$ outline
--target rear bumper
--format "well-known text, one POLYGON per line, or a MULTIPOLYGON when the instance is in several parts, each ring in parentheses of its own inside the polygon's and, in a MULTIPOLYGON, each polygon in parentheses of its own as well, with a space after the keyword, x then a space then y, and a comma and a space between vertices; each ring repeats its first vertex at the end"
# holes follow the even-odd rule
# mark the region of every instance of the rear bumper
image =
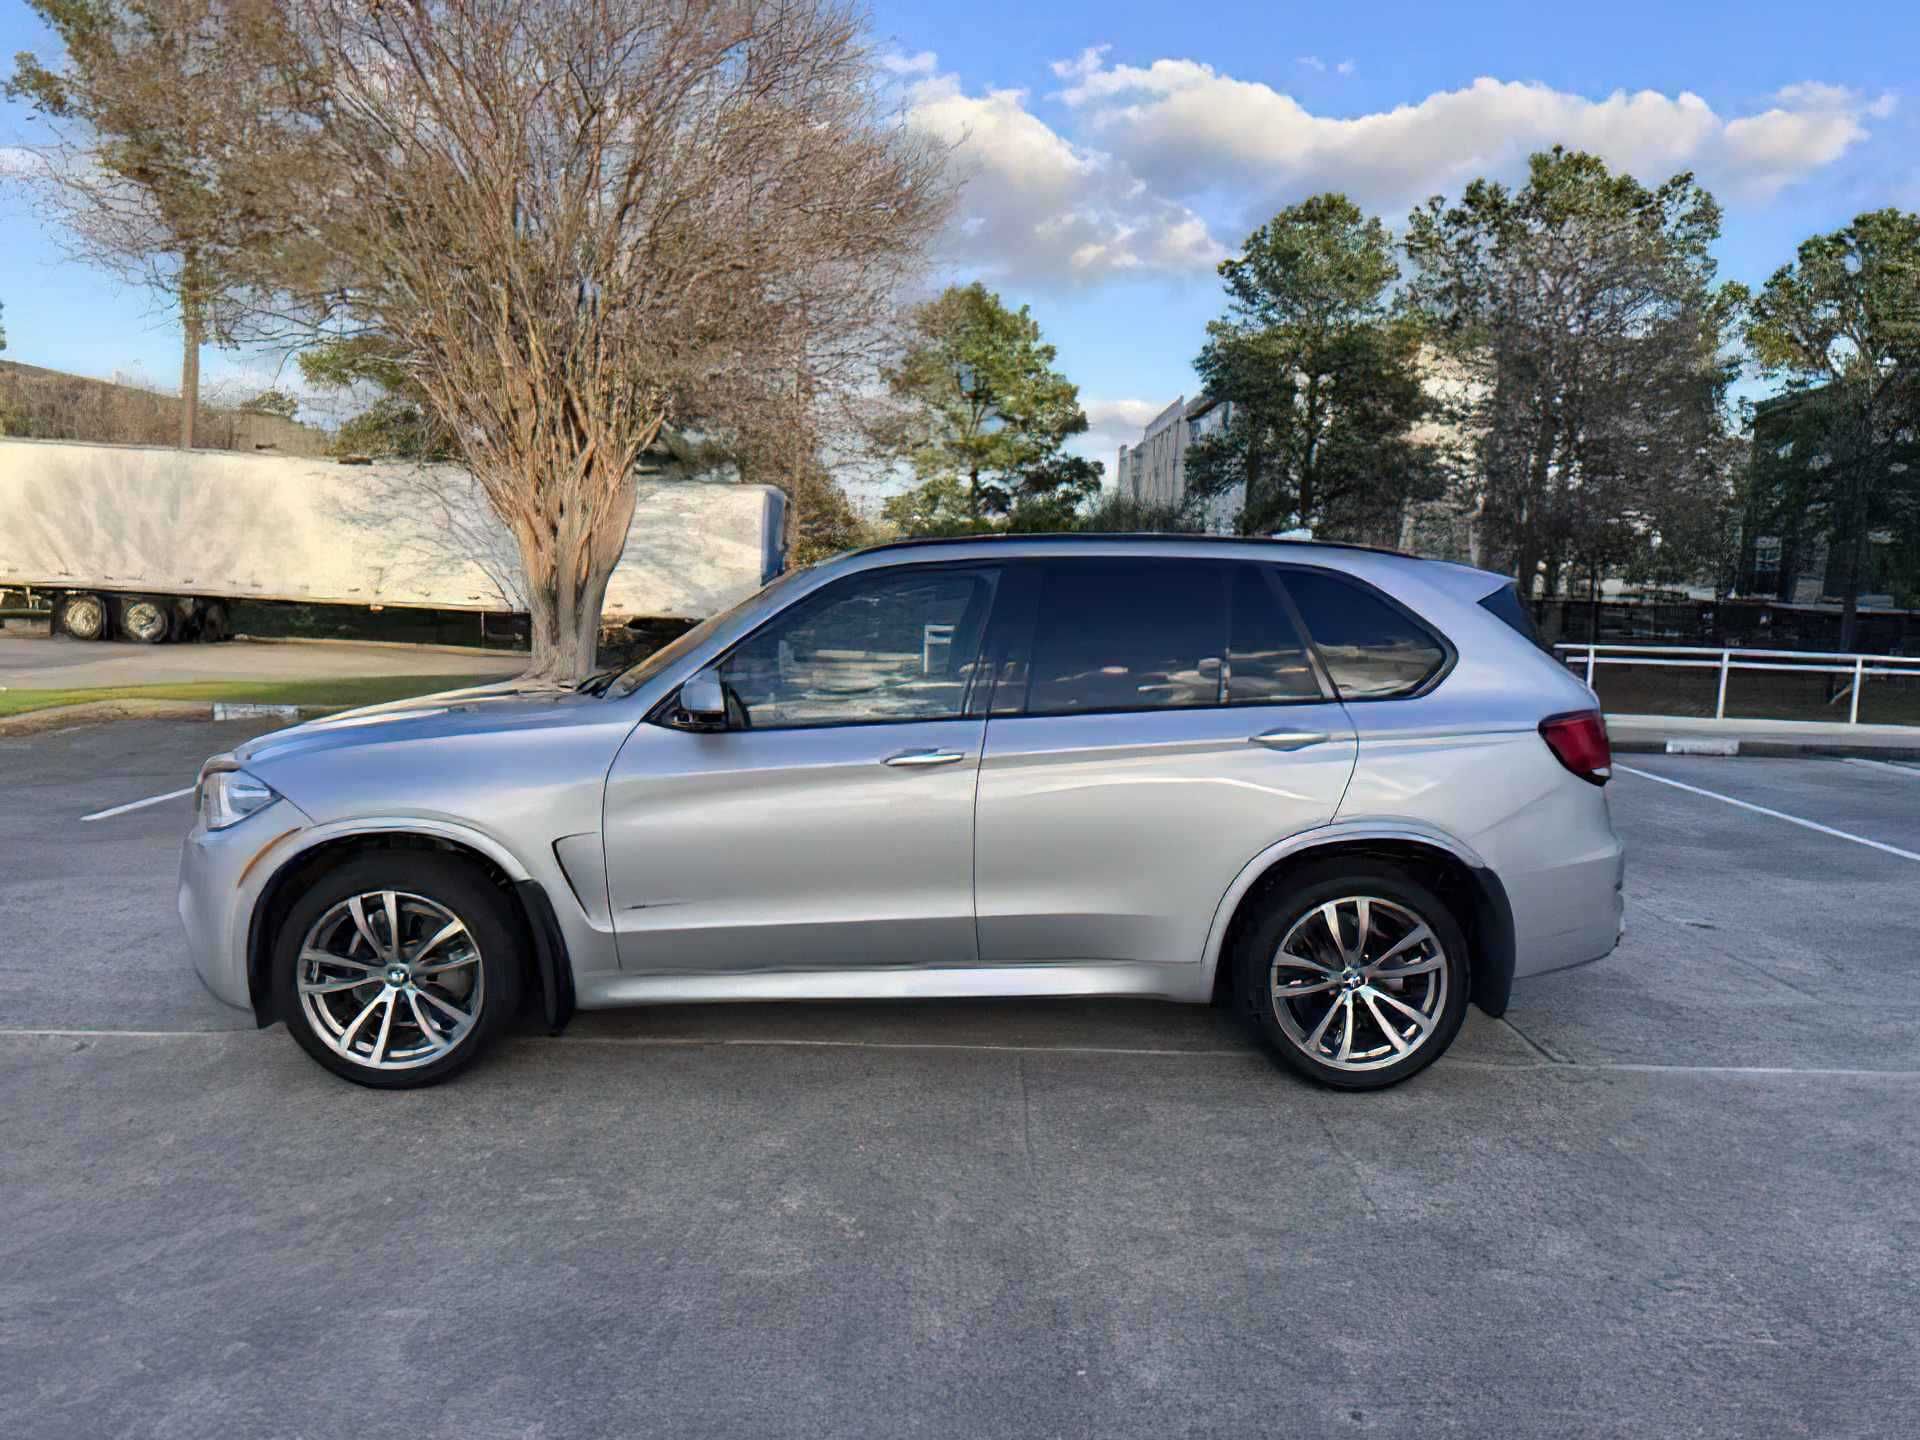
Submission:
POLYGON ((1608 843, 1599 850, 1555 866, 1529 871, 1516 880, 1509 875, 1507 882, 1515 914, 1516 977, 1541 974, 1601 958, 1614 951, 1624 930, 1624 846, 1609 832, 1608 843))
POLYGON ((311 819, 289 801, 281 799, 225 830, 209 831, 197 823, 182 845, 177 904, 196 972, 207 989, 225 1004, 252 1012, 248 972, 249 932, 257 900, 275 868, 269 853, 285 847, 294 836, 311 826, 311 819))

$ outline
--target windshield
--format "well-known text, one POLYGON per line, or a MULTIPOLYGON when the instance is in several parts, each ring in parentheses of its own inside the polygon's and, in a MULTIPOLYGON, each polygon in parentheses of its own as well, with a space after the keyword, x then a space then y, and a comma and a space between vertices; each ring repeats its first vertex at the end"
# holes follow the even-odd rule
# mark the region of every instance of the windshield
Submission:
POLYGON ((674 661, 699 645, 708 637, 740 613, 789 583, 804 571, 790 570, 729 608, 710 617, 616 675, 600 692, 624 698, 674 661))

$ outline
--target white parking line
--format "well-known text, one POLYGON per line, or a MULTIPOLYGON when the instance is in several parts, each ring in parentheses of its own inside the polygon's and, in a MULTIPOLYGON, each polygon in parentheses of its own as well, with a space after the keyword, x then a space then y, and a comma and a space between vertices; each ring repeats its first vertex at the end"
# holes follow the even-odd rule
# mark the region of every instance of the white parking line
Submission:
POLYGON ((82 822, 101 820, 191 794, 194 789, 193 785, 89 814, 81 817, 82 822))
POLYGON ((1777 810, 1631 767, 1615 763, 1617 770, 1777 819, 1820 833, 1862 845, 1909 861, 1920 862, 1920 854, 1831 827, 1777 810))

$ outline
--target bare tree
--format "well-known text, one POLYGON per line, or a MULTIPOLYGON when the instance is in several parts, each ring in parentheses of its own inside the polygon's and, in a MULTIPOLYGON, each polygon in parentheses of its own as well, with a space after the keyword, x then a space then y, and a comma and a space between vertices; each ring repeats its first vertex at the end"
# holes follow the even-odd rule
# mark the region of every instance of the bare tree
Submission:
POLYGON ((5 89, 8 96, 26 100, 52 129, 50 141, 30 147, 38 163, 28 175, 81 258, 163 295, 178 314, 183 334, 179 445, 195 444, 201 350, 206 342, 231 340, 234 314, 228 302, 235 254, 256 241, 264 218, 223 188, 222 177, 259 142, 269 117, 263 88, 278 81, 272 39, 280 32, 272 0, 28 0, 63 43, 66 56, 52 65, 23 52, 5 89))
POLYGON ((604 592, 633 520, 635 460, 670 421, 749 429, 761 413, 849 386, 875 369, 872 347, 890 298, 946 212, 941 153, 914 140, 886 111, 858 16, 830 0, 281 0, 296 55, 286 65, 278 141, 251 158, 242 187, 288 219, 263 281, 280 295, 281 314, 311 326, 378 334, 391 346, 518 543, 532 619, 534 677, 566 682, 592 669, 604 592))
POLYGON ((1529 595, 1542 571, 1551 594, 1569 563, 1597 572, 1660 548, 1692 525, 1702 495, 1725 509, 1723 393, 1731 375, 1722 350, 1744 292, 1713 283, 1720 208, 1690 175, 1677 175, 1652 191, 1589 155, 1557 149, 1532 156, 1528 182, 1516 191, 1483 179, 1470 183, 1457 206, 1436 197, 1412 213, 1405 245, 1414 267, 1407 295, 1468 381, 1447 415, 1477 435, 1485 528, 1493 549, 1529 595))

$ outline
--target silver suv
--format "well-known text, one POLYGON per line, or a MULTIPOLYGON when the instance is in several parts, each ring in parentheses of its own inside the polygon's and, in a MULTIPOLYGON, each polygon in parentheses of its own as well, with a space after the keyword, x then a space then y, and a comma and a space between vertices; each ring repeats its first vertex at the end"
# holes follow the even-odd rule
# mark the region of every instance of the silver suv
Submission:
POLYGON ((1436 1060, 1458 1033, 1468 1001, 1499 1015, 1514 978, 1598 958, 1614 948, 1622 923, 1622 854, 1604 794, 1610 750, 1593 694, 1538 647, 1509 579, 1465 567, 1334 545, 1160 537, 1039 537, 884 545, 785 577, 628 670, 567 693, 465 692, 358 712, 267 735, 206 763, 182 863, 179 904, 202 978, 220 999, 287 1026, 307 1053, 342 1077, 385 1088, 431 1084, 468 1065, 528 1001, 557 1029, 577 1007, 726 1000, 1127 995, 1232 1003, 1287 1066, 1328 1086, 1370 1090, 1404 1079, 1436 1060))

